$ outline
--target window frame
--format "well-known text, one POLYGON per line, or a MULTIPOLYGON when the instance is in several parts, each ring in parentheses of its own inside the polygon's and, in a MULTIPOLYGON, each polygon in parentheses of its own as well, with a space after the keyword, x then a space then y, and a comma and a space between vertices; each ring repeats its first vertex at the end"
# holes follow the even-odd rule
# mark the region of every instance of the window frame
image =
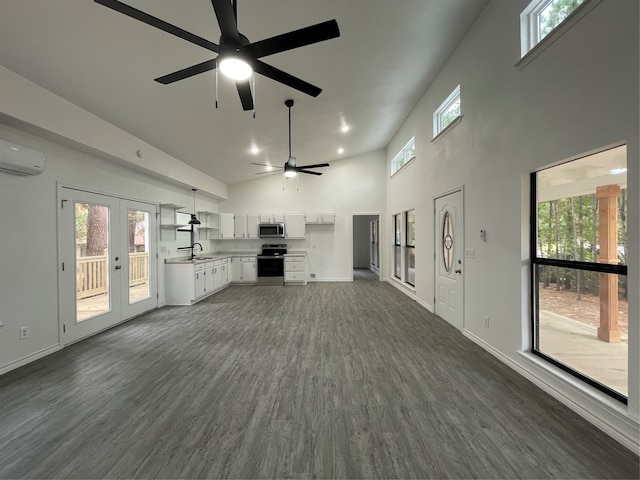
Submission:
MULTIPOLYGON (((541 358, 598 390, 614 398, 624 404, 628 405, 628 398, 622 394, 546 354, 540 350, 539 333, 539 285, 538 266, 549 266, 573 269, 599 273, 623 275, 627 276, 628 266, 623 264, 611 264, 583 261, 546 258, 538 255, 538 209, 537 186, 537 173, 559 165, 555 165, 534 171, 530 175, 530 233, 529 244, 530 250, 529 254, 530 260, 530 286, 531 316, 530 320, 531 338, 531 353, 541 358)), ((569 161, 578 160, 577 158, 569 161)))
POLYGON ((402 267, 401 263, 402 255, 402 228, 401 217, 402 213, 398 213, 393 215, 394 221, 394 243, 393 245, 394 249, 393 256, 394 260, 393 271, 393 276, 401 281, 402 267), (400 265, 396 265, 399 261, 400 265), (396 275, 400 272, 400 276, 396 275), (396 253, 400 250, 399 254, 396 253))
POLYGON ((516 63, 516 67, 523 68, 558 39, 599 4, 603 0, 585 0, 572 11, 572 12, 541 39, 539 38, 537 16, 552 0, 532 0, 520 14, 520 43, 521 51, 520 60, 516 63), (536 39, 535 43, 532 39, 532 36, 536 39), (533 30, 536 35, 531 35, 533 30))
MULTIPOLYGON (((405 262, 404 271, 405 275, 404 282, 413 287, 415 287, 415 283, 411 283, 409 280, 409 264, 410 266, 409 258, 410 252, 412 252, 415 260, 415 209, 411 209, 404 212, 404 216, 405 246, 404 258, 405 262), (413 221, 412 223, 414 231, 412 244, 409 241, 410 237, 409 232, 409 213, 413 211, 413 221)), ((414 266, 414 275, 415 273, 415 264, 414 266)))
POLYGON ((433 115, 433 140, 437 139, 437 138, 451 127, 457 125, 462 117, 462 109, 461 86, 459 83, 454 89, 434 112, 433 115), (459 102, 459 112, 457 116, 451 119, 448 123, 444 124, 442 117, 449 108, 457 102, 459 102))
POLYGON ((391 162, 391 177, 402 170, 415 159, 415 136, 412 136, 409 140, 397 154, 393 158, 391 162))

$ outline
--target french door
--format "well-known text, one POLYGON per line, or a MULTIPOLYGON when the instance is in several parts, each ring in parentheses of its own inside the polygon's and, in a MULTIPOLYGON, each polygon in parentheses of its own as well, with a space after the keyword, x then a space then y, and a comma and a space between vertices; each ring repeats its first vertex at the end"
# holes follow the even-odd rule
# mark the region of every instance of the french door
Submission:
POLYGON ((156 205, 88 192, 66 187, 59 187, 59 256, 60 331, 62 344, 73 342, 110 327, 139 314, 157 307, 156 220, 156 205))

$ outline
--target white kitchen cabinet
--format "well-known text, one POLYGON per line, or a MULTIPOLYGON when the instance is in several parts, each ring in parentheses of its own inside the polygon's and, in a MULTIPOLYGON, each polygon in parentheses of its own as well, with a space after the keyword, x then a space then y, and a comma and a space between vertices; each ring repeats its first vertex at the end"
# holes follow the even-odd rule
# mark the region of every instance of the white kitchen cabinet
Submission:
POLYGON ((300 255, 286 255, 284 261, 285 284, 307 284, 306 275, 306 256, 302 254, 300 255))
POLYGON ((166 301, 168 305, 190 305, 204 296, 206 291, 205 267, 204 263, 200 264, 187 263, 165 264, 166 301))
POLYGON ((242 256, 240 257, 233 257, 231 260, 231 277, 229 281, 233 283, 257 283, 257 272, 256 268, 257 263, 256 256, 242 256))
POLYGON ((271 215, 272 219, 272 222, 275 223, 284 223, 285 221, 285 215, 283 214, 273 214, 271 215))
POLYGON ((273 219, 271 214, 260 214, 259 217, 259 223, 273 223, 273 219))
POLYGON ((234 239, 247 239, 247 214, 237 213, 234 216, 234 239))
POLYGON ((235 224, 234 213, 220 213, 218 218, 219 222, 219 230, 218 239, 234 239, 235 224))
POLYGON ((256 214, 247 214, 247 218, 246 222, 247 226, 247 238, 251 239, 255 239, 259 238, 258 226, 260 222, 260 216, 256 214))
POLYGON ((207 262, 204 269, 205 287, 203 294, 206 293, 212 292, 215 290, 214 273, 214 262, 207 262))
POLYGON ((257 263, 255 257, 252 256, 253 260, 242 262, 242 283, 257 283, 257 266, 256 268, 257 263))
POLYGON ((305 217, 305 222, 308 224, 335 224, 335 213, 326 213, 322 214, 318 213, 307 213, 305 217))
POLYGON ((287 239, 294 239, 298 238, 303 239, 305 238, 305 214, 287 214, 285 217, 285 233, 287 239))

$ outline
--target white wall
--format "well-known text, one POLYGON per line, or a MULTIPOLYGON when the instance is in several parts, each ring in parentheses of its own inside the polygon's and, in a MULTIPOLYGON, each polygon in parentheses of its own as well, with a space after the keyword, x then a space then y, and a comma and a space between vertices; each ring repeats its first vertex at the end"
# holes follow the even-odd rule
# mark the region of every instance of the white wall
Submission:
MULTIPOLYGON (((639 270, 638 199, 639 185, 638 56, 638 1, 632 0, 604 1, 524 69, 515 67, 520 51, 519 15, 530 0, 493 0, 453 54, 388 147, 387 164, 413 134, 416 138, 416 161, 387 183, 387 216, 416 207, 417 266, 416 295, 421 303, 431 305, 434 293, 433 196, 459 186, 465 186, 465 247, 475 249, 475 259, 465 260, 465 334, 564 401, 580 413, 628 445, 638 445, 639 386, 639 270), (630 219, 629 240, 630 249, 629 280, 631 295, 629 309, 629 343, 632 347, 629 360, 629 408, 599 393, 586 390, 577 382, 557 372, 550 373, 518 352, 528 350, 529 335, 528 236, 529 231, 528 178, 532 171, 575 155, 624 140, 628 145, 628 174, 630 219), (432 143, 432 113, 459 83, 461 87, 463 121, 437 142, 432 143), (479 241, 480 228, 487 231, 487 243, 479 241), (490 315, 491 327, 485 329, 482 316, 490 315)), ((389 246, 393 241, 390 225, 384 237, 389 246)), ((391 270, 391 257, 386 266, 391 270)))
MULTIPOLYGON (((385 157, 383 150, 362 155, 331 162, 331 167, 322 169, 323 176, 298 175, 297 179, 284 181, 281 174, 270 175, 229 187, 229 199, 219 204, 220 212, 245 213, 336 213, 335 225, 307 225, 305 240, 287 240, 288 248, 307 250, 307 274, 314 274, 317 281, 346 281, 352 279, 352 214, 385 212, 385 183, 384 179, 385 157)), ((259 248, 261 244, 271 242, 251 241, 217 241, 214 248, 218 250, 259 248)))

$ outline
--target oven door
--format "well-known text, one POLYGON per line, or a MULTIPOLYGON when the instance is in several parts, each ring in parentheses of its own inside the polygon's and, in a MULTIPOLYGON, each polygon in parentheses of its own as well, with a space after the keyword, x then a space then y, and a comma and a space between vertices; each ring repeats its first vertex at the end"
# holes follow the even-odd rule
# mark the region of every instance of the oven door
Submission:
POLYGON ((257 261, 257 277, 284 277, 284 261, 283 257, 275 256, 258 256, 257 261))

